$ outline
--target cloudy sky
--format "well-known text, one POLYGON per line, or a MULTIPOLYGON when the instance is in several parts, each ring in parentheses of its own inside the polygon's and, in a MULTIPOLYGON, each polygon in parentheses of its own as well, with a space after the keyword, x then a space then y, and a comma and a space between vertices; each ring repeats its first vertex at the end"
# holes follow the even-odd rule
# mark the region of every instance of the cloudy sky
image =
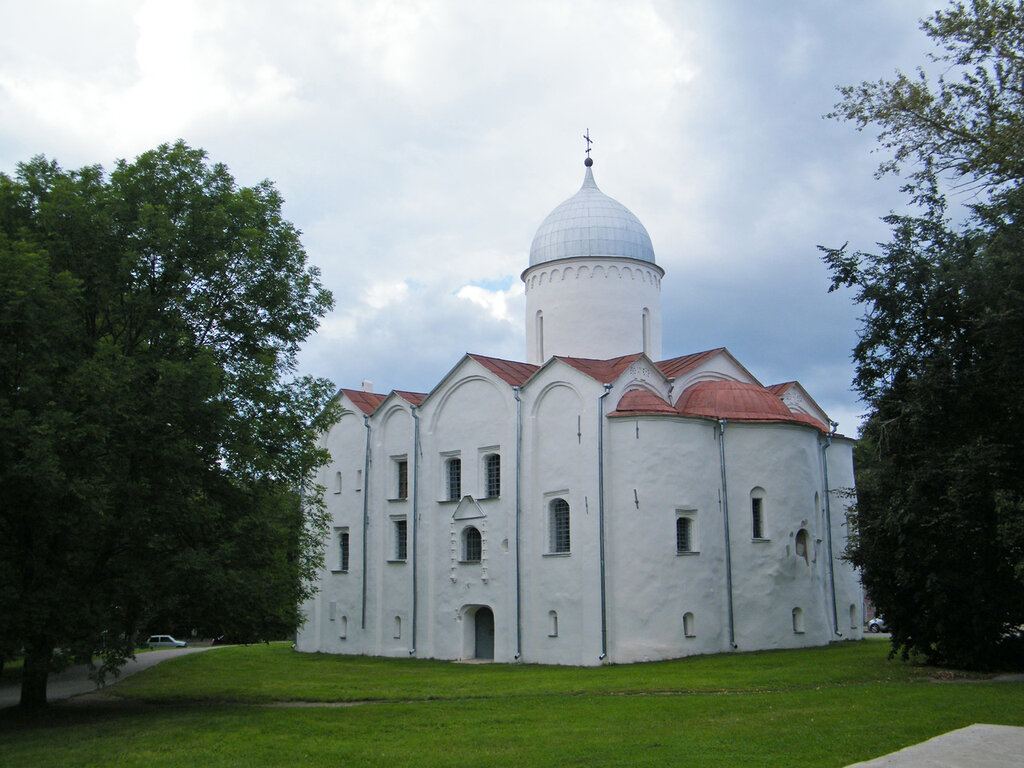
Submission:
POLYGON ((897 179, 875 180, 874 135, 822 118, 836 100, 835 86, 885 77, 920 64, 930 47, 917 22, 944 4, 936 0, 720 0, 626 0, 482 2, 478 0, 177 0, 170 2, 115 0, 0 0, 0 172, 41 152, 69 168, 116 161, 180 137, 228 165, 241 185, 271 178, 286 197, 285 215, 302 231, 305 248, 336 298, 336 307, 303 351, 301 369, 351 388, 370 378, 376 390, 430 390, 466 351, 525 360, 522 282, 533 233, 550 210, 578 189, 583 178, 584 131, 591 131, 597 185, 640 217, 652 237, 663 280, 665 358, 724 345, 765 384, 798 379, 848 434, 855 434, 861 408, 850 386, 858 313, 846 294, 829 294, 817 244, 870 248, 887 234, 878 217, 901 206, 897 179))

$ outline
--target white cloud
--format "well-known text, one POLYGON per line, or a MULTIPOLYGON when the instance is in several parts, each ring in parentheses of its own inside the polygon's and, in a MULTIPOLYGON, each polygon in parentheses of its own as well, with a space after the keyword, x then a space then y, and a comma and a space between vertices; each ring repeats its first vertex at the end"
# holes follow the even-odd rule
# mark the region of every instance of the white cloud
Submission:
POLYGON ((532 0, 507 5, 461 0, 316 0, 288 5, 266 0, 106 0, 30 3, 0 0, 7 33, 0 41, 0 170, 42 151, 67 165, 105 164, 180 136, 229 166, 242 184, 273 178, 286 198, 285 214, 302 230, 309 255, 336 296, 336 307, 303 354, 303 368, 349 386, 365 377, 400 388, 428 388, 467 350, 522 359, 522 272, 536 226, 582 182, 583 131, 592 131, 598 185, 641 217, 652 237, 664 277, 666 355, 725 344, 764 379, 800 379, 827 411, 859 411, 849 387, 856 312, 844 297, 825 294, 827 278, 814 246, 846 241, 868 248, 884 234, 876 219, 901 202, 894 186, 873 180, 872 136, 820 119, 836 99, 834 85, 881 77, 921 61, 929 45, 916 26, 934 1, 841 3, 799 0, 788 4, 532 0))
POLYGON ((481 286, 469 285, 464 286, 455 294, 459 298, 464 299, 487 310, 488 314, 495 319, 504 321, 518 328, 522 322, 524 305, 524 301, 515 301, 525 296, 523 283, 516 283, 506 290, 490 290, 481 286), (515 311, 509 311, 514 307, 515 311))

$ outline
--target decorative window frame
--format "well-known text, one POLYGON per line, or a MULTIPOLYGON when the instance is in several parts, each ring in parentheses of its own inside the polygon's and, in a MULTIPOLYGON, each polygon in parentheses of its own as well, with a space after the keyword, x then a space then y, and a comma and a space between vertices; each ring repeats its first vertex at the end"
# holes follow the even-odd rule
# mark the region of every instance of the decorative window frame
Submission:
POLYGON ((462 530, 460 534, 460 564, 475 565, 481 564, 483 560, 483 535, 479 528, 473 525, 466 525, 462 530), (478 538, 476 557, 471 557, 469 537, 471 536, 471 532, 475 533, 478 538))

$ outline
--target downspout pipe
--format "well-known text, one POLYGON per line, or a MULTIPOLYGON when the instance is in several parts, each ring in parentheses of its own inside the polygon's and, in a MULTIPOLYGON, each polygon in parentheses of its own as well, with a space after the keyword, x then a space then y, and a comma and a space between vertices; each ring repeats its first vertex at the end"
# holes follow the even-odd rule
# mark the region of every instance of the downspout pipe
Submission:
POLYGON ((832 431, 825 436, 822 442, 822 455, 824 490, 824 505, 827 533, 826 539, 827 543, 828 565, 829 579, 832 601, 833 633, 838 637, 843 636, 839 629, 838 622, 837 599, 835 582, 831 519, 830 502, 830 491, 828 473, 828 456, 827 452, 838 424, 831 421, 832 431))
POLYGON ((368 567, 367 548, 368 526, 368 501, 370 482, 369 472, 371 455, 371 437, 370 416, 364 414, 363 418, 366 431, 364 465, 362 494, 363 494, 362 543, 361 541, 362 558, 361 568, 362 572, 361 621, 361 629, 366 630, 367 590, 367 579, 368 567))
POLYGON ((721 502, 724 532, 725 554, 727 601, 727 613, 730 648, 734 649, 738 647, 735 640, 732 567, 731 562, 731 542, 728 505, 727 478, 725 451, 725 429, 727 421, 719 418, 718 422, 719 432, 719 444, 722 497, 721 502))
POLYGON ((520 535, 521 507, 521 467, 522 445, 522 402, 520 396, 520 386, 513 386, 513 393, 516 404, 516 448, 515 481, 515 573, 516 599, 516 645, 514 660, 520 660, 522 653, 522 619, 521 586, 520 535))
POLYGON ((418 605, 417 576, 417 538, 419 510, 418 505, 418 474, 420 455, 420 425, 418 407, 413 405, 410 410, 414 421, 413 489, 412 508, 412 523, 410 537, 411 552, 410 557, 412 573, 411 645, 409 656, 415 655, 417 638, 417 609, 418 605))
POLYGON ((604 470, 604 401, 610 393, 612 383, 604 383, 604 392, 598 399, 599 412, 598 435, 598 496, 599 530, 600 584, 601 630, 601 654, 599 659, 603 661, 607 658, 607 615, 606 582, 605 529, 604 470))

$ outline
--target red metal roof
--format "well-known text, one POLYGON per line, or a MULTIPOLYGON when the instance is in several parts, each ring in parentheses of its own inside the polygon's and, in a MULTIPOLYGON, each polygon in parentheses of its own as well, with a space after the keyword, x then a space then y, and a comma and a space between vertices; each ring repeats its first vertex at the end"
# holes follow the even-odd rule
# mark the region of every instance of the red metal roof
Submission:
POLYGON ((397 390, 393 390, 394 393, 408 402, 413 405, 418 405, 428 396, 424 393, 419 393, 397 390))
POLYGON ((627 367, 640 357, 642 353, 635 353, 630 355, 604 360, 557 356, 556 357, 601 383, 610 383, 615 381, 627 367))
POLYGON ((726 351, 725 347, 718 348, 674 358, 656 363, 657 366, 667 378, 673 379, 694 368, 714 356, 722 352, 726 351))
POLYGON ((372 393, 359 390, 341 389, 340 392, 344 394, 365 414, 372 414, 375 409, 386 399, 386 395, 372 393))
POLYGON ((676 409, 681 415, 699 416, 740 421, 781 421, 807 424, 827 432, 826 427, 813 417, 793 412, 775 395, 766 388, 749 383, 730 381, 703 381, 694 384, 684 390, 676 404, 676 409))
POLYGON ((677 411, 667 402, 656 394, 644 389, 634 389, 625 393, 619 401, 615 411, 609 414, 610 417, 620 417, 647 414, 665 414, 676 415, 677 411))
POLYGON ((774 395, 781 397, 798 382, 792 381, 786 382, 766 386, 765 388, 774 395))
POLYGON ((469 357, 475 360, 509 384, 513 386, 521 386, 538 370, 540 366, 474 354, 468 354, 469 357))

